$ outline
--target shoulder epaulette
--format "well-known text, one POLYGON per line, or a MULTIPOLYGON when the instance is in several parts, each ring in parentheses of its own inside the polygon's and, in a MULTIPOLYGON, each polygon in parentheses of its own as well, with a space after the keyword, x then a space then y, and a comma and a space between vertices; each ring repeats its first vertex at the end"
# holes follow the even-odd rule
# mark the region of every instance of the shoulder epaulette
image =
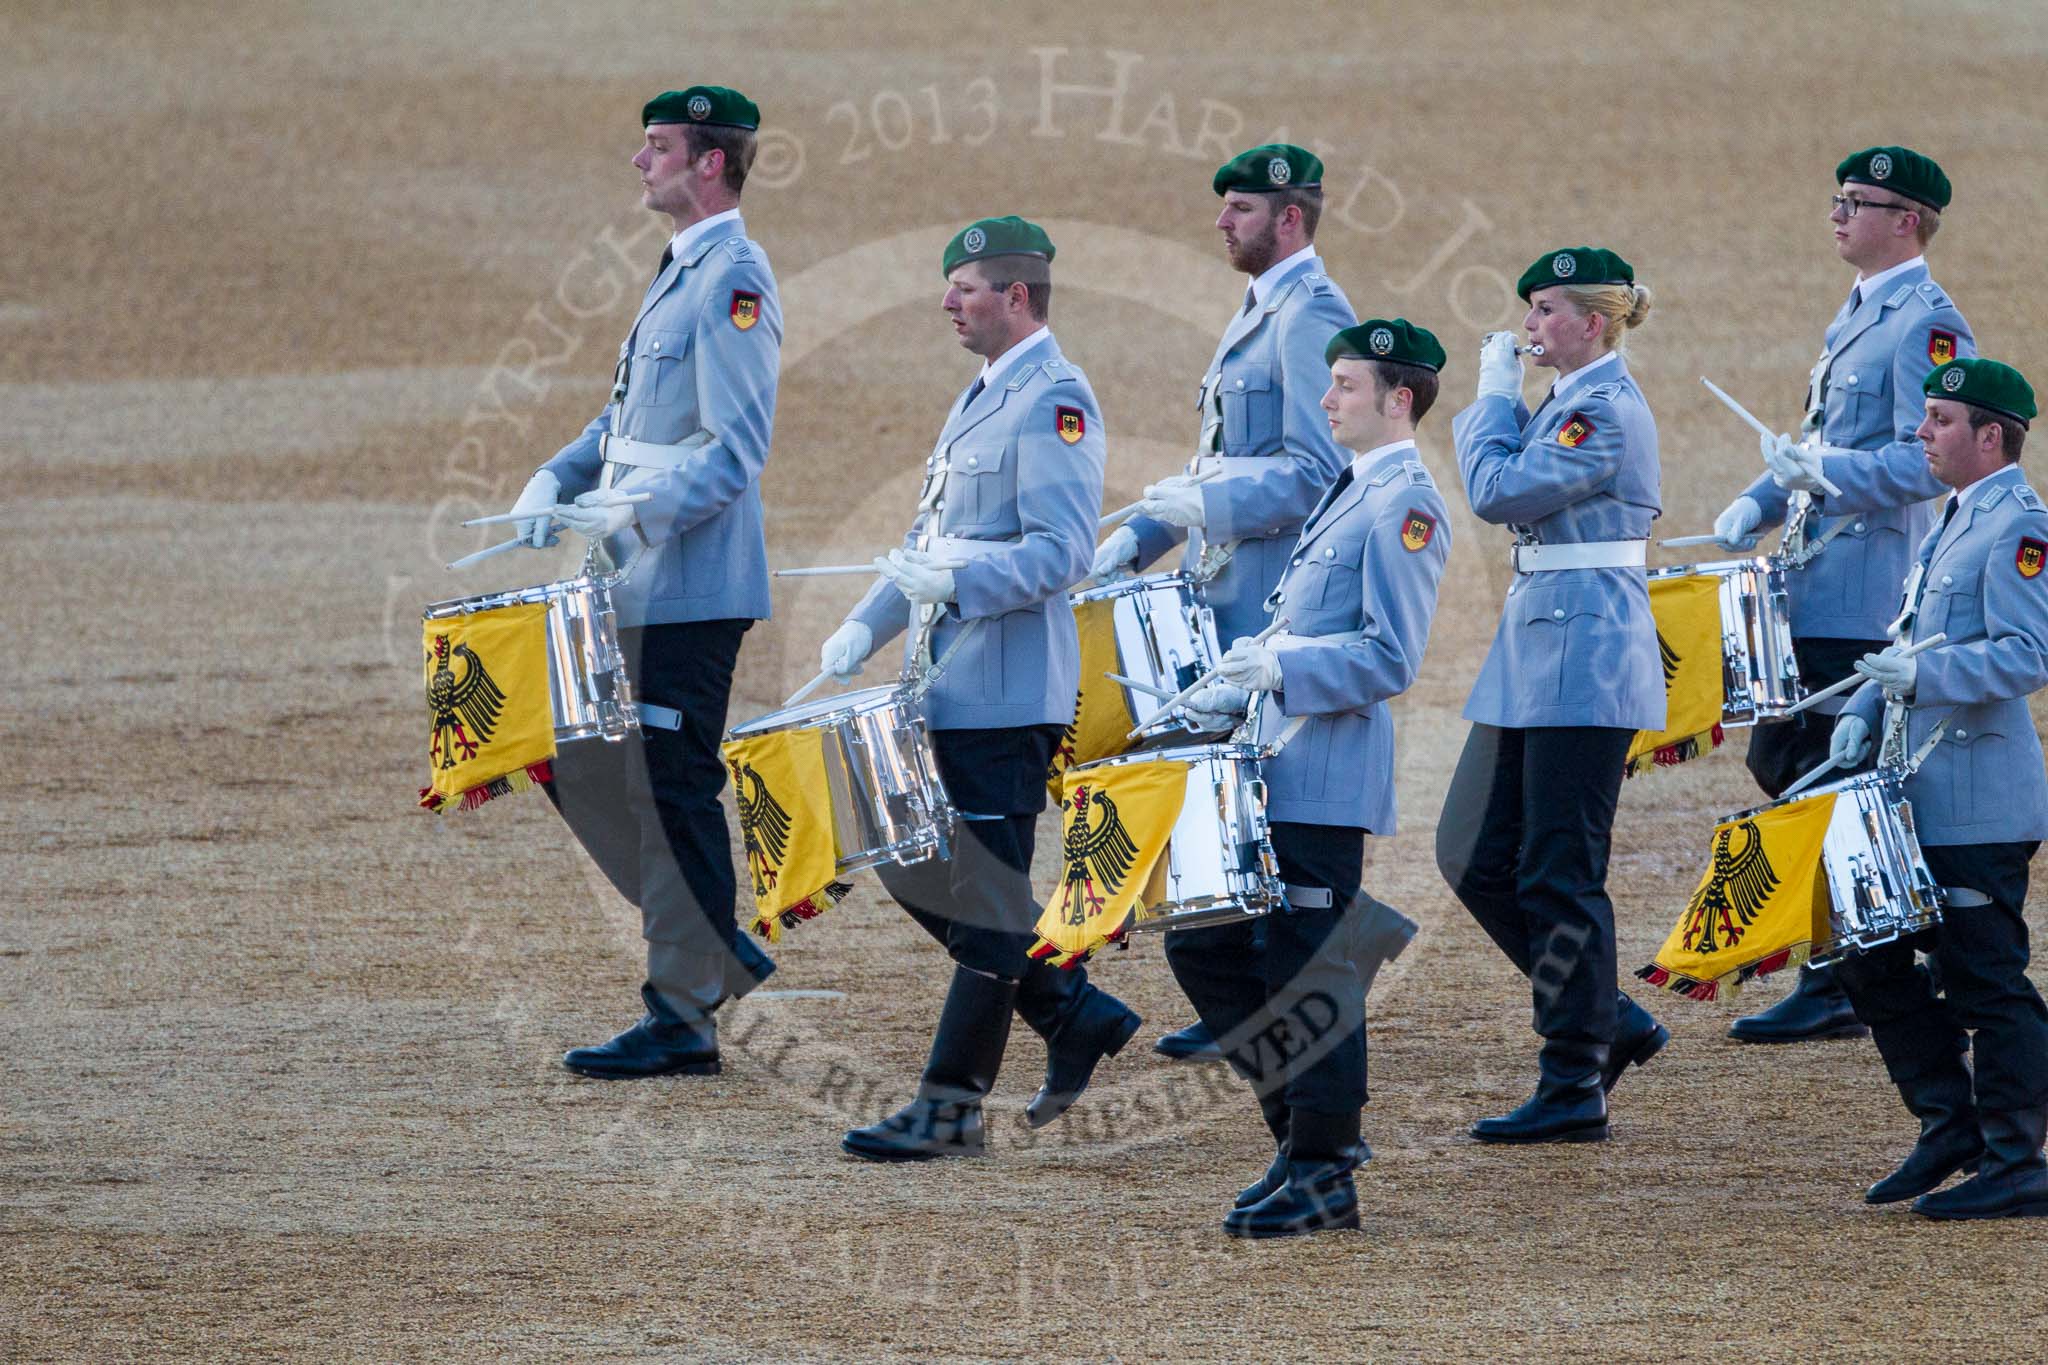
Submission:
POLYGON ((1421 461, 1412 459, 1404 461, 1402 467, 1409 475, 1411 486, 1433 485, 1433 480, 1427 468, 1421 461))
POLYGON ((2023 483, 2013 486, 2013 496, 2017 502, 2031 511, 2044 511, 2044 504, 2040 496, 2030 485, 2023 483))
POLYGON ((736 262, 755 259, 753 244, 742 236, 733 236, 724 239, 723 244, 729 255, 736 262))
POLYGON ((1006 386, 1006 390, 1013 392, 1021 389, 1031 377, 1035 373, 1041 368, 1041 362, 1033 362, 1019 365, 1016 372, 1006 386))
POLYGON ((1934 281, 1930 279, 1919 283, 1917 291, 1924 303, 1931 308, 1939 308, 1951 306, 1952 302, 1943 289, 1934 281))
POLYGON ((1590 399, 1611 400, 1621 393, 1623 388, 1622 382, 1617 379, 1596 384, 1588 388, 1584 397, 1590 399))

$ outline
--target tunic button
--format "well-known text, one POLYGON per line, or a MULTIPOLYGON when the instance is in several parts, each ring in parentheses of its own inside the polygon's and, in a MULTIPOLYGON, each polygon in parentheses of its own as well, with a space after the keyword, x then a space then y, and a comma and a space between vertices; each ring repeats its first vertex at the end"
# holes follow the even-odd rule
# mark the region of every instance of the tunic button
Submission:
POLYGON ((1959 740, 1967 738, 1967 731, 1961 728, 1958 728, 1953 731, 1953 738, 1959 740))
POLYGON ((970 469, 978 467, 978 457, 974 457, 970 456, 967 463, 970 469))
POLYGON ((1860 534, 1865 532, 1866 528, 1866 523, 1859 522, 1854 525, 1855 532, 1860 534))
POLYGON ((946 504, 944 499, 939 499, 935 505, 935 509, 942 511, 945 509, 946 504))
POLYGON ((1298 566, 1302 563, 1302 559, 1299 555, 1292 558, 1291 565, 1298 566))
POLYGON ((1942 586, 1947 586, 1951 585, 1953 581, 1952 576, 1948 575, 1944 575, 1941 581, 1942 586))
POLYGON ((661 344, 658 340, 651 343, 651 351, 658 353, 661 349, 661 344))
POLYGON ((1284 592, 1276 592, 1273 599, 1274 605, 1284 604, 1285 600, 1284 592))
POLYGON ((1326 559, 1334 558, 1334 547, 1326 547, 1325 554, 1326 559))
POLYGON ((1244 388, 1244 380, 1240 378, 1235 381, 1234 386, 1236 389, 1241 390, 1244 388))
POLYGON ((1556 619, 1564 619, 1565 613, 1561 607, 1553 610, 1552 616, 1556 619))
POLYGON ((1846 381, 1849 385, 1854 386, 1859 383, 1859 375, 1851 374, 1846 381))

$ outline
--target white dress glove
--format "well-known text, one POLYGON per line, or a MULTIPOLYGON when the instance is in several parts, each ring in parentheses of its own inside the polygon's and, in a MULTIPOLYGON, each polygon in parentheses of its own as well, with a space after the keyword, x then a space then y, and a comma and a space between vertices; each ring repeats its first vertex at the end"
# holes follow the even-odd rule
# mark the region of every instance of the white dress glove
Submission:
POLYGON ((1206 516, 1202 489, 1189 475, 1174 475, 1144 488, 1140 512, 1157 520, 1187 528, 1199 528, 1204 525, 1206 516))
POLYGON ((1758 538, 1754 533, 1762 520, 1761 506, 1752 498, 1744 494, 1735 500, 1715 519, 1712 532, 1724 548, 1737 552, 1746 552, 1754 548, 1758 538))
POLYGON ((1869 723, 1858 715, 1845 713, 1837 721, 1831 736, 1830 757, 1840 769, 1853 768, 1862 762, 1870 749, 1871 733, 1869 723))
POLYGON ((915 549, 898 548, 873 562, 877 572, 890 581, 915 605, 932 605, 953 601, 955 594, 954 574, 952 569, 936 567, 931 556, 915 549))
MULTIPOLYGON (((530 478, 510 511, 511 515, 551 512, 559 497, 560 485, 558 478, 550 471, 540 470, 530 478)), ((515 523, 516 534, 534 548, 544 548, 555 544, 558 538, 554 535, 550 517, 546 515, 538 515, 515 523)))
POLYGON ((1277 653, 1266 645, 1254 643, 1250 637, 1239 638, 1218 663, 1217 671, 1225 681, 1253 691, 1273 692, 1280 689, 1284 677, 1277 653))
POLYGON ((1248 711, 1251 697, 1244 689, 1220 682, 1209 682, 1197 689, 1183 705, 1188 719, 1204 731, 1223 731, 1236 728, 1248 711))
POLYGON ((614 501, 617 495, 609 490, 597 490, 579 495, 572 506, 554 514, 561 524, 592 540, 602 539, 623 531, 634 524, 636 517, 636 505, 614 501))
POLYGON ((1494 332, 1485 337, 1480 353, 1477 392, 1479 398, 1496 395, 1514 399, 1521 394, 1523 372, 1521 363, 1515 352, 1517 341, 1513 332, 1494 332))
POLYGON ((1107 582, 1135 569, 1139 550, 1136 534, 1127 526, 1118 526, 1097 550, 1091 566, 1090 577, 1103 582, 1107 582))
POLYGON ((846 621, 822 645, 820 653, 820 668, 842 682, 848 681, 859 673, 872 647, 873 637, 871 629, 861 621, 846 621))
POLYGON ((1891 646, 1881 652, 1869 654, 1853 665, 1854 671, 1876 682, 1886 691, 1898 697, 1910 695, 1914 691, 1918 661, 1916 657, 1905 654, 1900 646, 1891 646))
POLYGON ((1775 484, 1789 492, 1819 492, 1823 489, 1818 477, 1823 470, 1820 452, 1799 445, 1784 435, 1760 436, 1760 452, 1775 484))

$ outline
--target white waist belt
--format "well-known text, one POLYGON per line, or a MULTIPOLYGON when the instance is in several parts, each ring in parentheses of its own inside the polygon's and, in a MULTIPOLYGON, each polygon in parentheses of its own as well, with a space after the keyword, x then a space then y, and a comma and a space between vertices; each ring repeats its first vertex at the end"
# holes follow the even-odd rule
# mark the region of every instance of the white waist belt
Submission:
POLYGON ((937 535, 930 537, 929 552, 934 558, 971 560, 989 555, 998 550, 1019 544, 1016 540, 989 540, 937 535))
POLYGON ((608 433, 600 436, 600 452, 603 459, 610 463, 647 468, 673 468, 681 466, 694 454, 712 441, 710 432, 699 431, 680 444, 665 445, 635 440, 608 433))
POLYGON ((1641 567, 1646 564, 1646 540, 1560 544, 1524 544, 1513 547, 1514 571, 1524 574, 1560 570, 1641 567))

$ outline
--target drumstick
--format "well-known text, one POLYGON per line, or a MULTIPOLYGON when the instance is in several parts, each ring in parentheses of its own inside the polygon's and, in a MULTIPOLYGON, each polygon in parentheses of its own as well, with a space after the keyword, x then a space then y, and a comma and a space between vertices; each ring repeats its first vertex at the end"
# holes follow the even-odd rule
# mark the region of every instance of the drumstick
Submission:
MULTIPOLYGON (((841 576, 862 575, 874 575, 878 572, 872 563, 857 565, 837 565, 778 569, 771 571, 774 577, 841 576)), ((964 561, 935 561, 926 567, 951 571, 968 567, 964 561)))
POLYGON ((612 497, 583 504, 559 504, 548 509, 521 513, 508 513, 467 520, 460 524, 465 527, 475 527, 504 524, 531 520, 546 516, 554 516, 566 511, 573 511, 576 507, 633 505, 652 501, 652 493, 637 493, 612 497))
MULTIPOLYGON (((1775 439, 1776 435, 1729 394, 1702 375, 1702 383, 1733 412, 1762 437, 1775 439)), ((1823 475, 1816 473, 1814 477, 1824 490, 1834 496, 1841 496, 1842 490, 1823 475)))
MULTIPOLYGON (((1134 515, 1142 505, 1143 499, 1118 509, 1100 518, 1098 524, 1098 532, 1109 529, 1134 515)), ((1203 483, 1223 472, 1220 466, 1208 469, 1193 477, 1191 485, 1203 483)))
POLYGON ((444 567, 451 571, 464 569, 494 555, 530 544, 528 540, 522 536, 489 547, 449 563, 444 567))
POLYGON ((1706 534, 1677 537, 1660 540, 1658 545, 1668 548, 1674 548, 1723 543, 1718 535, 1706 534))
MULTIPOLYGON (((1163 718, 1177 706, 1202 687, 1220 677, 1220 670, 1211 670, 1165 701, 1163 705, 1127 733, 1126 740, 1135 739, 1143 729, 1163 718)), ((1252 639, 1252 644, 1262 644, 1288 624, 1289 617, 1276 620, 1252 639)))
MULTIPOLYGON (((1836 695, 1868 680, 1864 675, 1853 672, 1850 676, 1811 694, 1787 709, 1785 715, 1790 716, 1804 710, 1818 702, 1836 695)), ((1914 643, 1901 651, 1901 657, 1910 657, 1945 641, 1945 632, 1938 632, 1932 636, 1914 643)))
POLYGON ((1824 775, 1843 765, 1839 760, 1832 756, 1811 770, 1780 793, 1779 799, 1784 800, 1803 790, 1824 775))
POLYGON ((1158 699, 1171 698, 1174 694, 1166 690, 1127 676, 1111 672, 1105 672, 1103 676, 1109 680, 1136 691, 1141 692, 1158 699))
POLYGON ((800 688, 785 701, 784 708, 792 706, 806 699, 833 676, 831 670, 823 670, 800 688))

